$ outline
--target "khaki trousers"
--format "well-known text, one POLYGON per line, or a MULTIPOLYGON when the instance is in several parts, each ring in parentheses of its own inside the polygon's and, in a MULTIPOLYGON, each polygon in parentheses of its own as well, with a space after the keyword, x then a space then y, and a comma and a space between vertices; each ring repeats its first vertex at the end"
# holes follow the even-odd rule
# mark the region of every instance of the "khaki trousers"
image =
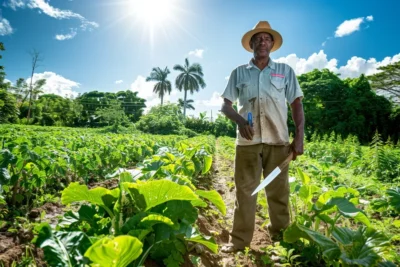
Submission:
MULTIPOLYGON (((249 247, 252 239, 255 226, 255 215, 256 211, 257 195, 250 196, 260 182, 261 172, 264 178, 287 157, 290 152, 290 145, 284 146, 278 146, 263 144, 257 144, 248 146, 236 146, 235 169, 235 175, 236 195, 233 226, 231 233, 231 243, 237 248, 242 249, 245 247, 249 247)), ((267 227, 272 237, 288 226, 290 222, 289 208, 288 204, 289 198, 288 167, 286 167, 265 189, 268 205, 268 211, 270 219, 270 225, 267 227)))

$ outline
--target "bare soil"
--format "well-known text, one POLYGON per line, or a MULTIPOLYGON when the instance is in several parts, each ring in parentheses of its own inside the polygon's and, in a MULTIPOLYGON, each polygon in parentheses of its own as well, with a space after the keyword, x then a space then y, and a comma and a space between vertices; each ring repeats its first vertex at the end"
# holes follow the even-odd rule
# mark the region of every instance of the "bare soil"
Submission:
MULTIPOLYGON (((204 210, 198 219, 197 224, 201 232, 205 235, 214 237, 220 248, 229 242, 229 231, 231 230, 233 217, 235 196, 234 180, 233 175, 234 161, 224 158, 220 152, 222 148, 217 141, 217 149, 213 161, 213 171, 211 176, 207 177, 210 182, 202 181, 202 185, 207 184, 211 185, 209 189, 214 189, 221 195, 227 208, 227 212, 225 216, 208 210, 204 210)), ((246 266, 250 267, 259 266, 266 266, 260 258, 266 253, 262 249, 273 243, 272 242, 267 231, 262 228, 263 220, 257 217, 253 239, 248 252, 242 251, 234 253, 224 253, 220 252, 217 254, 207 251, 192 254, 200 257, 200 262, 196 265, 186 265, 189 266, 215 267, 218 266, 246 266)))
MULTIPOLYGON (((30 263, 34 266, 47 266, 44 260, 43 250, 35 247, 31 242, 34 236, 32 229, 28 229, 21 226, 16 227, 15 232, 10 232, 6 230, 10 227, 5 225, 0 231, 0 266, 10 267, 14 263, 22 263, 27 265, 19 265, 22 266, 26 266, 30 263)), ((38 221, 43 211, 46 213, 43 220, 52 224, 56 223, 58 221, 58 217, 62 215, 64 206, 58 203, 47 203, 39 208, 35 208, 30 211, 27 217, 32 221, 38 221)))

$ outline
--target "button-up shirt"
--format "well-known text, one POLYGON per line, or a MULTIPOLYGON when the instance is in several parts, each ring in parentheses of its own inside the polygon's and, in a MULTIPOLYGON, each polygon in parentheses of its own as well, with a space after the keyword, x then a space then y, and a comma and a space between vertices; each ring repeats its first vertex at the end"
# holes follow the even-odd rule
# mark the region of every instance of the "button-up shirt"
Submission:
POLYGON ((303 97, 303 93, 300 87, 295 74, 292 68, 286 64, 274 62, 270 59, 268 66, 261 70, 251 61, 247 64, 238 67, 232 72, 222 97, 234 102, 238 99, 238 112, 243 118, 247 119, 250 111, 253 117, 253 123, 254 135, 252 140, 248 140, 242 137, 237 128, 237 137, 236 144, 241 145, 250 145, 262 143, 274 145, 285 145, 289 144, 289 137, 287 123, 287 101, 290 105, 297 97, 303 97))

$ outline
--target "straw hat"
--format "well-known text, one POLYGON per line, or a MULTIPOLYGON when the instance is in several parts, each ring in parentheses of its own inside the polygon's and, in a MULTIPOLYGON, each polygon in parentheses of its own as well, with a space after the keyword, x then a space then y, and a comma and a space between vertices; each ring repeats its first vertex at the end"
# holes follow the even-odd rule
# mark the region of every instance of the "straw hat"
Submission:
POLYGON ((252 30, 248 31, 242 38, 242 44, 245 49, 250 52, 253 52, 253 48, 252 50, 250 46, 250 41, 253 35, 257 34, 258 33, 264 32, 268 33, 272 35, 274 40, 274 45, 271 50, 271 52, 275 51, 280 48, 283 42, 282 37, 280 33, 272 29, 268 21, 259 21, 252 30))

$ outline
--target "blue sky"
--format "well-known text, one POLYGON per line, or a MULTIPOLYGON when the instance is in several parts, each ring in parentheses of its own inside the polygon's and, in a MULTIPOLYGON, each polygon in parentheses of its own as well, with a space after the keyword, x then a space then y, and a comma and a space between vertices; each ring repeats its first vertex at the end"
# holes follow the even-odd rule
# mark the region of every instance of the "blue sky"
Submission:
MULTIPOLYGON (((188 113, 197 116, 199 111, 207 111, 209 117, 212 109, 214 118, 220 107, 219 96, 223 91, 232 69, 249 61, 252 55, 241 47, 241 39, 244 33, 253 28, 259 20, 268 20, 273 28, 283 35, 283 47, 270 55, 274 60, 287 63, 300 75, 316 68, 328 68, 344 77, 358 77, 361 73, 374 74, 377 67, 400 60, 399 13, 400 1, 392 0, 368 1, 354 0, 350 1, 308 0, 263 1, 193 0, 18 0, 0 0, 0 41, 4 43, 6 49, 0 62, 5 68, 7 79, 14 83, 19 78, 29 78, 31 63, 29 52, 35 49, 40 52, 42 59, 33 79, 47 78, 45 92, 66 95, 75 95, 93 90, 114 92, 127 89, 138 91, 140 96, 147 99, 149 107, 161 102, 152 92, 153 83, 144 82, 153 67, 168 67, 171 71, 169 78, 174 86, 177 73, 172 69, 175 64, 183 64, 186 56, 191 63, 197 62, 203 66, 207 87, 189 98, 195 100, 196 110, 188 113)), ((175 102, 184 94, 174 89, 166 101, 175 102)))

